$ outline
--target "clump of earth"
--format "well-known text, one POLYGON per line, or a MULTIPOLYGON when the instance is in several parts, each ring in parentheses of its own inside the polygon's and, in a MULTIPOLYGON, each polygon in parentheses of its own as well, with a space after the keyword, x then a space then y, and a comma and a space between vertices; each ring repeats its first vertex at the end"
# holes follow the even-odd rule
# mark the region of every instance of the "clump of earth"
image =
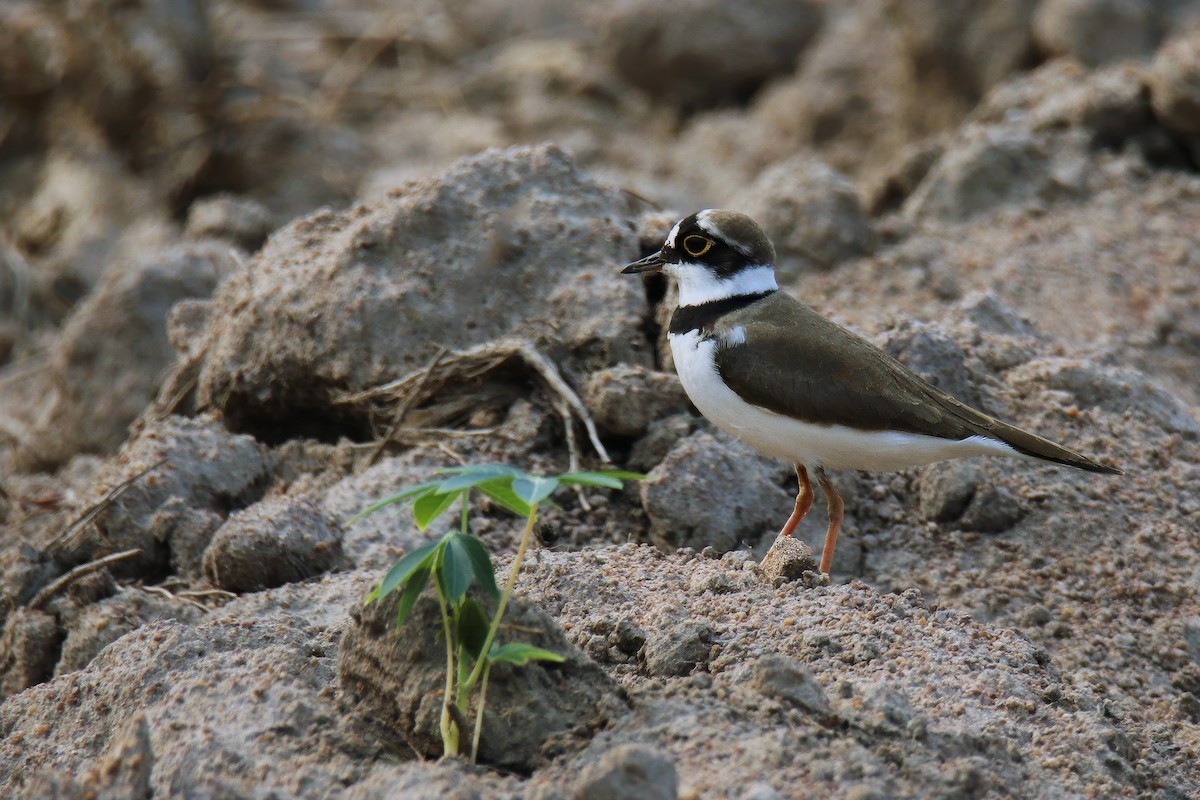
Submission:
MULTIPOLYGON (((593 798, 1191 797, 1200 794, 1200 242, 1200 2, 950 2, 553 3, 198 0, 19 2, 0 7, 0 723, 0 794, 6 797, 482 797, 593 798), (949 462, 888 474, 835 474, 848 511, 830 581, 817 576, 811 554, 825 535, 821 502, 788 544, 767 554, 794 501, 793 472, 717 432, 687 403, 663 343, 674 288, 618 273, 622 265, 656 250, 676 219, 707 206, 750 212, 775 240, 781 286, 963 400, 1126 471, 1121 479, 999 458, 949 462), (564 492, 542 516, 510 610, 511 623, 566 660, 497 672, 478 765, 438 754, 439 646, 432 600, 397 632, 394 606, 362 603, 389 566, 445 529, 420 530, 403 508, 355 518, 369 504, 451 465, 498 462, 545 473, 613 465, 649 473, 621 491, 564 492)), ((516 551, 521 522, 496 504, 474 500, 470 526, 504 570, 516 551)))

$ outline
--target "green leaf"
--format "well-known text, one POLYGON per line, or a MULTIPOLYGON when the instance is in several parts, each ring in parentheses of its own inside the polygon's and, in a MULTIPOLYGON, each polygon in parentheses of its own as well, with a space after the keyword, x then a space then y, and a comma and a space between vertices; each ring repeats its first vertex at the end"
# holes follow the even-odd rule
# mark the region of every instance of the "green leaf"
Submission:
POLYGON ((558 481, 565 485, 585 485, 616 489, 622 488, 624 480, 642 480, 646 478, 645 474, 634 472, 618 470, 606 470, 604 471, 584 471, 567 473, 557 476, 558 481))
POLYGON ((461 539, 461 544, 470 560, 474 575, 485 592, 495 599, 499 598, 499 591, 495 579, 494 565, 489 554, 484 546, 475 536, 463 535, 461 539))
POLYGON ((524 476, 523 472, 514 468, 502 465, 481 465, 472 467, 449 468, 438 470, 439 473, 450 474, 454 476, 440 482, 437 488, 439 492, 457 491, 474 487, 483 482, 499 478, 506 478, 510 479, 524 476))
POLYGON ((432 565, 422 567, 415 572, 407 582, 400 598, 397 611, 397 620, 396 625, 397 629, 401 628, 405 623, 412 609, 428 581, 432 565))
POLYGON ((432 481, 413 486, 374 504, 361 511, 350 518, 346 523, 351 523, 358 520, 383 508, 399 503, 410 501, 427 492, 434 491, 439 481, 432 481))
POLYGON ((473 598, 468 597, 458 610, 456 635, 458 641, 471 655, 474 660, 478 660, 487 637, 490 621, 483 607, 473 598))
POLYGON ((532 507, 515 494, 511 486, 512 480, 508 478, 501 478, 480 484, 476 488, 498 504, 520 517, 528 517, 532 511, 532 507))
POLYGON ((519 499, 531 506, 551 495, 559 486, 558 479, 530 475, 514 479, 512 483, 512 489, 519 499))
POLYGON ((492 477, 519 477, 526 474, 520 470, 510 466, 498 464, 484 464, 482 465, 472 465, 441 468, 436 471, 440 474, 459 475, 486 475, 492 477))
POLYGON ((413 516, 419 530, 424 532, 434 520, 447 510, 454 501, 460 496, 461 492, 455 492, 444 494, 433 491, 419 497, 413 505, 413 516))
POLYGON ((510 663, 522 667, 532 661, 559 663, 566 661, 564 657, 551 651, 525 643, 510 642, 501 646, 494 644, 488 656, 490 663, 510 663))
POLYGON ((439 547, 440 542, 434 541, 426 544, 405 554, 387 573, 379 585, 368 595, 367 602, 384 598, 412 576, 418 569, 432 565, 435 550, 439 547))
POLYGON ((445 598, 451 606, 458 606, 474 578, 474 571, 471 559, 462 541, 468 537, 453 530, 442 539, 444 545, 437 571, 439 583, 445 598))

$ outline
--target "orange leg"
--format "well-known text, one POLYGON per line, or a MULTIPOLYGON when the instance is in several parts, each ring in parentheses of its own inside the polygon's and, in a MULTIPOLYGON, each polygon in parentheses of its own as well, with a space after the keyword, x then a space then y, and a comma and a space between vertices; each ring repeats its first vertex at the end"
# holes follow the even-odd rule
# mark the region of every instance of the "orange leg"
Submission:
POLYGON ((827 497, 829 522, 821 559, 820 570, 822 574, 828 575, 829 573, 840 529, 844 516, 844 505, 840 497, 823 468, 818 467, 816 471, 818 482, 827 497))
POLYGON ((779 535, 784 536, 791 536, 802 519, 807 515, 814 501, 815 494, 811 486, 806 468, 800 464, 796 464, 795 468, 798 481, 798 491, 793 512, 785 524, 779 535))

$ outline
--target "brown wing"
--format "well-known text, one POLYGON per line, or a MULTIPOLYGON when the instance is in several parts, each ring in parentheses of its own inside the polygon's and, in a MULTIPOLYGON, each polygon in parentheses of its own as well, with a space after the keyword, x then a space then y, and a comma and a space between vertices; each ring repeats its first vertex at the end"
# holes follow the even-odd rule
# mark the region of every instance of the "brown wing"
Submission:
POLYGON ((745 343, 719 348, 715 363, 723 379, 739 396, 758 406, 816 424, 838 424, 869 430, 892 430, 958 440, 977 434, 999 439, 1022 453, 1086 470, 1120 474, 1118 470, 1098 464, 1080 454, 991 417, 956 400, 930 384, 873 345, 823 317, 782 292, 776 292, 746 309, 725 315, 714 328, 717 334, 739 325, 745 329, 745 343))

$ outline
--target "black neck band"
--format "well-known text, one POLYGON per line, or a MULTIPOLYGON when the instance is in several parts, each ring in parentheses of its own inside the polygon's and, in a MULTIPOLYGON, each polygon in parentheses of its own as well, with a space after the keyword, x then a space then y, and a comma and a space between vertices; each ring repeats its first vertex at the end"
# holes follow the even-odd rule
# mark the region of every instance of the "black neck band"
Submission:
POLYGON ((696 305, 680 306, 673 312, 668 331, 672 334, 681 334, 696 330, 706 331, 720 318, 726 314, 746 307, 774 293, 774 290, 759 293, 733 296, 720 300, 711 301, 696 305))

